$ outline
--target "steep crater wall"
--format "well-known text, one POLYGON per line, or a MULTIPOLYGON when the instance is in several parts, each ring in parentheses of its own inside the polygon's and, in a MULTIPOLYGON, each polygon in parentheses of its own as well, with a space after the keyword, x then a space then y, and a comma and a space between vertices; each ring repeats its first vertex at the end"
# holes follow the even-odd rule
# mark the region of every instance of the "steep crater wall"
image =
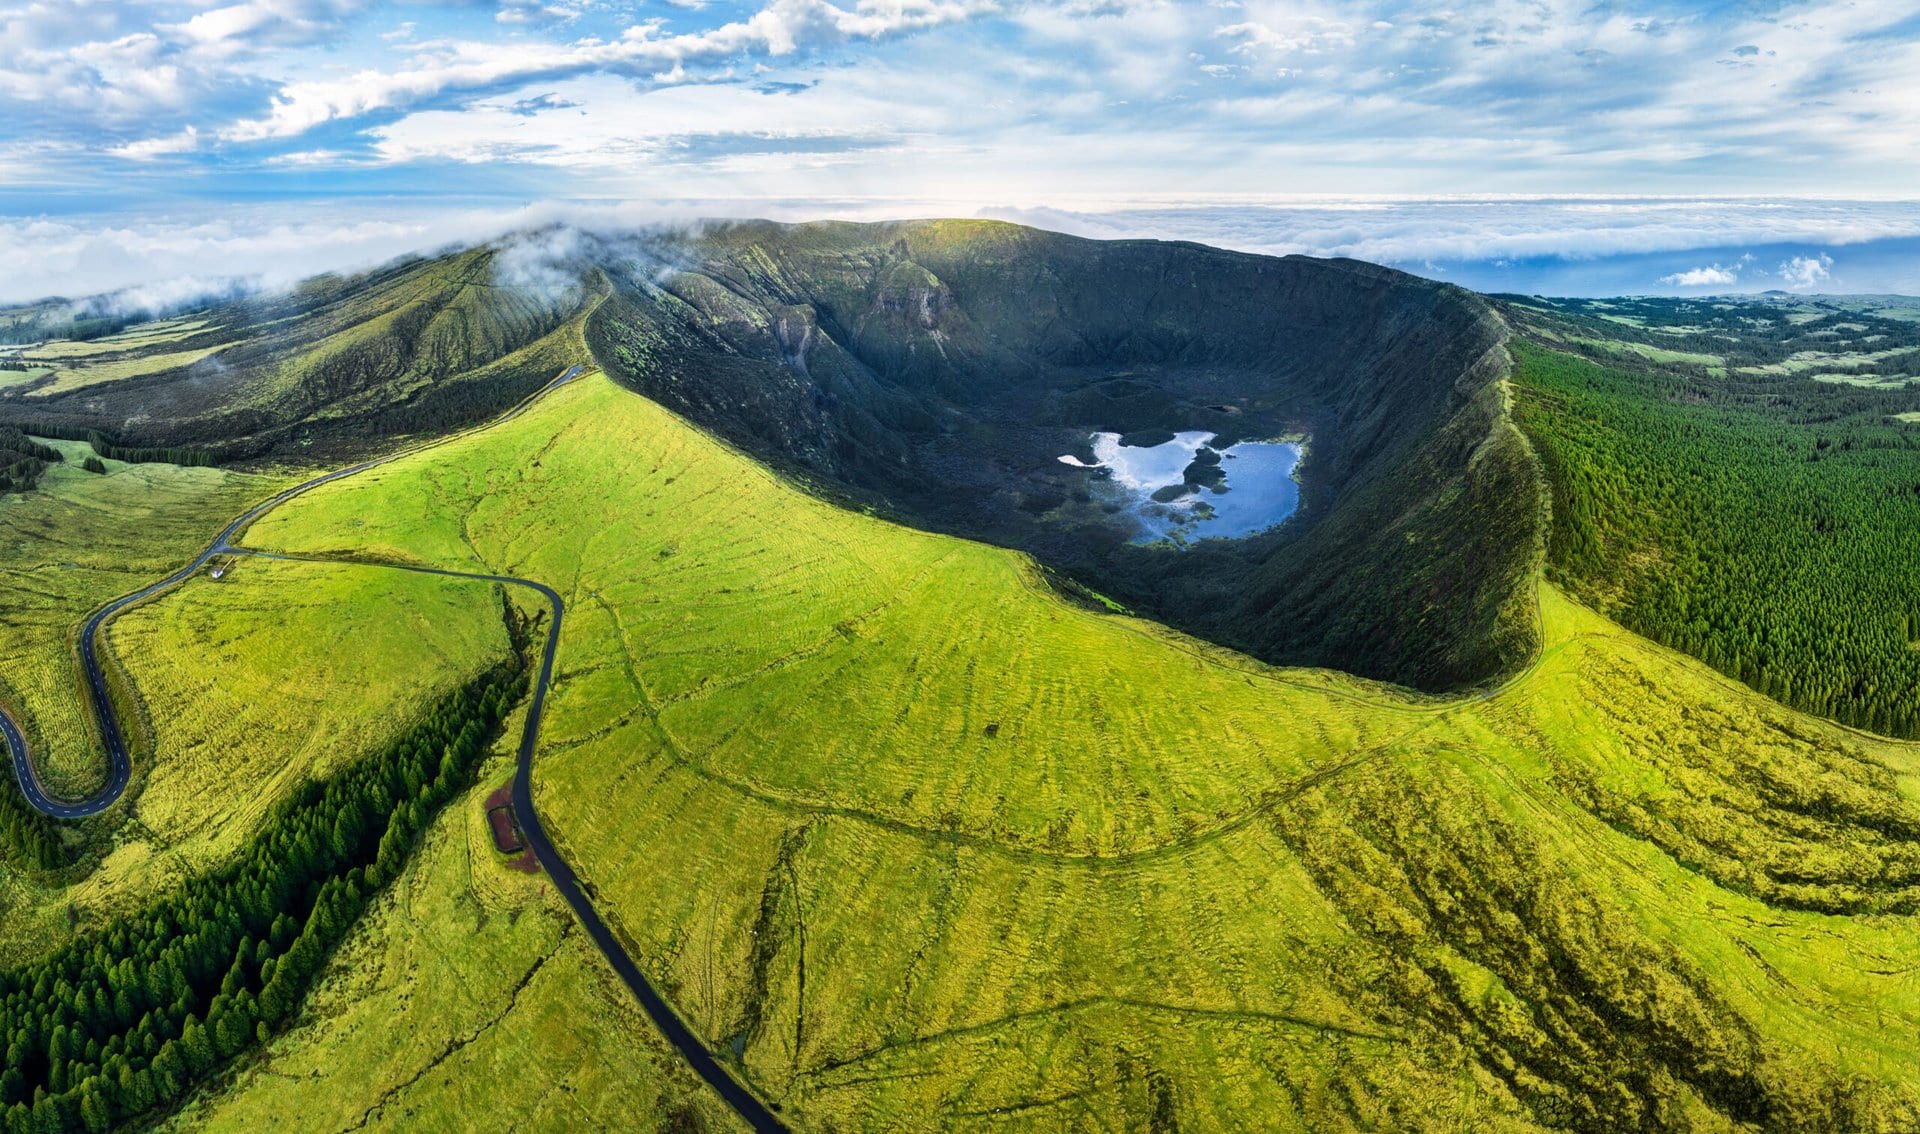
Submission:
POLYGON ((1057 570, 1166 623, 1277 662, 1327 665, 1433 690, 1485 681, 1518 664, 1534 642, 1523 586, 1537 557, 1544 514, 1535 460, 1506 417, 1506 326, 1476 294, 1360 262, 1261 257, 1172 242, 1083 240, 991 221, 884 224, 723 225, 677 240, 668 263, 609 267, 615 291, 589 322, 589 341, 602 365, 625 382, 782 468, 919 525, 1022 548, 1057 570), (1184 551, 1145 546, 1088 491, 1087 473, 1060 462, 1095 430, 1138 435, 1204 429, 1226 442, 1301 433, 1311 437, 1299 511, 1282 526, 1245 540, 1204 540, 1184 551))

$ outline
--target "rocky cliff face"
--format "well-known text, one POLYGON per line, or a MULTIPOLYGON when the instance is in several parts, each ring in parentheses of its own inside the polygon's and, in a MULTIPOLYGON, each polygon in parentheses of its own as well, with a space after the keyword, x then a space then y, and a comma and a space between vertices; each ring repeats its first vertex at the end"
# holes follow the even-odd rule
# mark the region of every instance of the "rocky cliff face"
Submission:
POLYGON ((1532 639, 1512 600, 1538 547, 1533 459, 1504 419, 1504 325, 1476 295, 1360 262, 1250 256, 1185 244, 1087 241, 993 222, 924 222, 887 225, 723 225, 682 240, 673 274, 615 280, 615 297, 592 318, 589 341, 615 375, 769 460, 914 523, 1027 549, 1046 563, 1159 619, 1277 661, 1325 664, 1436 689, 1485 679, 1518 662, 1532 639), (1278 530, 1249 540, 1207 541, 1187 553, 1130 544, 1131 532, 1086 492, 1085 476, 1057 460, 1095 432, 1209 430, 1226 442, 1295 432, 1312 435, 1300 513, 1278 530))
POLYGON ((1276 661, 1324 664, 1433 689, 1484 680, 1517 663, 1532 639, 1516 598, 1538 551, 1542 516, 1533 457, 1505 417, 1505 326, 1477 295, 1360 262, 1250 256, 1187 244, 1090 241, 989 221, 930 221, 886 225, 728 223, 681 235, 541 233, 217 306, 188 338, 158 348, 198 360, 57 393, 19 385, 0 396, 0 422, 74 437, 99 429, 124 445, 183 448, 214 460, 302 459, 331 464, 405 436, 445 431, 494 415, 579 359, 579 335, 615 376, 816 487, 911 523, 1022 548, 1063 574, 1164 622, 1276 661), (1132 522, 1062 454, 1083 453, 1094 430, 1141 436, 1205 430, 1216 444, 1308 434, 1299 510, 1281 527, 1243 540, 1203 540, 1187 552, 1135 545, 1132 522))

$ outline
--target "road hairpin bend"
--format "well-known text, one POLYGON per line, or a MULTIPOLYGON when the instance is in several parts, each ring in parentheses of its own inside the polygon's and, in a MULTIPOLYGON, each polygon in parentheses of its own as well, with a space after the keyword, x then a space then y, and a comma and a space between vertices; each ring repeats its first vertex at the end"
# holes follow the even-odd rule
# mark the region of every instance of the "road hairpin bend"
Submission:
MULTIPOLYGON (((345 563, 522 587, 538 593, 549 606, 551 617, 520 740, 511 792, 515 812, 540 864, 591 939, 655 1025, 692 1068, 752 1129, 783 1132, 789 1128, 718 1060, 655 989, 583 891, 575 871, 552 843, 534 806, 531 791, 532 762, 564 616, 564 601, 554 589, 536 580, 507 575, 464 572, 430 567, 281 554, 236 546, 233 542, 255 521, 274 508, 306 492, 447 440, 443 439, 328 473, 284 490, 232 520, 192 562, 156 582, 114 600, 93 613, 81 628, 79 657, 97 727, 109 761, 109 775, 99 791, 81 800, 59 800, 47 792, 33 767, 22 731, 4 709, 0 709, 0 728, 11 754, 16 778, 29 803, 44 814, 67 820, 97 815, 121 799, 131 776, 131 761, 110 700, 97 646, 101 626, 125 609, 184 582, 216 555, 244 555, 283 560, 345 563)), ((578 364, 483 428, 517 417, 541 397, 587 371, 578 364)))

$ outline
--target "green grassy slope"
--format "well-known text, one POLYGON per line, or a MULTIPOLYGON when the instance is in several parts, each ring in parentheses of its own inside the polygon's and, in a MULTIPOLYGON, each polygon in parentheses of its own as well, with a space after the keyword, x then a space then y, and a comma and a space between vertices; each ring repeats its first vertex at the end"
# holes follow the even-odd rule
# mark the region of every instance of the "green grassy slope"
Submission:
POLYGON ((160 1124, 163 1129, 252 1131, 264 1128, 440 1130, 617 1128, 627 1130, 729 1130, 736 1120, 659 1039, 548 886, 507 866, 491 846, 482 800, 511 773, 511 742, 502 744, 480 785, 441 815, 404 875, 381 896, 328 965, 317 988, 288 1030, 160 1124))
MULTIPOLYGON (((0 872, 0 976, 86 933, 108 948, 124 949, 127 922, 103 932, 115 917, 144 910, 188 879, 218 873, 255 836, 266 813, 309 781, 353 764, 418 718, 428 705, 505 657, 507 641, 497 587, 367 567, 242 558, 216 582, 203 576, 117 618, 107 634, 150 727, 154 751, 137 753, 138 773, 124 820, 92 835, 105 859, 77 878, 0 872)), ((249 1055, 166 1121, 196 1128, 255 1129, 260 1122, 421 1127, 423 1099, 444 1128, 567 1128, 618 1113, 625 1129, 726 1129, 729 1115, 667 1051, 549 891, 490 850, 482 800, 509 772, 513 742, 501 741, 483 781, 439 817, 421 853, 326 965, 318 991, 264 1052, 249 1055)), ((9 1130, 26 1116, 17 1108, 8 1112, 9 1130)))
POLYGON ((1796 715, 1543 589, 1539 662, 1491 696, 1441 702, 1414 699, 1331 673, 1272 669, 1135 620, 1096 614, 1053 598, 1019 555, 867 520, 805 497, 653 405, 593 379, 563 389, 522 418, 307 496, 258 525, 253 543, 515 571, 553 582, 571 610, 535 785, 543 813, 620 930, 691 1023, 804 1127, 1112 1125, 1172 1118, 1186 1125, 1315 1128, 1894 1128, 1920 1121, 1919 996, 1903 975, 1920 938, 1910 896, 1920 822, 1914 753, 1796 715))
POLYGON ((157 464, 128 465, 108 460, 106 476, 82 469, 86 445, 53 441, 66 458, 43 473, 39 492, 23 496, 0 496, 0 628, 0 691, 26 730, 49 788, 79 796, 96 787, 105 769, 84 715, 69 636, 93 607, 154 580, 192 557, 232 515, 284 484, 279 478, 157 464))
POLYGON ((106 641, 136 689, 153 750, 134 809, 138 822, 185 867, 204 866, 244 839, 271 804, 308 778, 323 776, 391 739, 401 723, 412 720, 452 689, 506 658, 509 644, 498 613, 475 601, 475 587, 457 580, 364 571, 326 564, 286 563, 241 558, 230 562, 220 581, 200 577, 155 601, 125 612, 108 627, 106 641))
MULTIPOLYGON (((127 677, 139 719, 133 729, 135 778, 124 803, 103 822, 71 825, 72 837, 88 837, 88 853, 73 870, 49 876, 16 870, 0 871, 0 960, 16 964, 145 905, 152 897, 225 864, 257 832, 268 811, 312 778, 328 775, 388 741, 427 706, 507 655, 499 610, 474 601, 474 587, 456 581, 314 564, 242 561, 217 583, 202 576, 122 615, 107 627, 107 646, 127 677)), ((44 651, 49 680, 74 673, 71 654, 44 651)))

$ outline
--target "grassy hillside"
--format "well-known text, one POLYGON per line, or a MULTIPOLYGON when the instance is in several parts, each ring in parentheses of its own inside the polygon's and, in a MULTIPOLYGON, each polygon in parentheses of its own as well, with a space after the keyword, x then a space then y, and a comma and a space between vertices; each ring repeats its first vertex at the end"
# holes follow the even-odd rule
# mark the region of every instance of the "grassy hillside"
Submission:
MULTIPOLYGON (((136 780, 112 825, 72 824, 70 837, 89 837, 88 854, 75 870, 49 876, 11 870, 0 893, 0 950, 9 965, 31 958, 224 864, 257 832, 266 813, 314 777, 328 775, 388 741, 426 707, 505 656, 508 644, 498 608, 475 602, 470 583, 311 564, 242 561, 217 583, 202 577, 124 614, 108 627, 108 646, 129 680, 140 721, 134 730, 136 780)), ((75 672, 70 656, 49 654, 50 679, 75 672)))
POLYGON ((1554 517, 1549 576, 1637 631, 1682 650, 1790 705, 1880 733, 1920 737, 1920 601, 1910 584, 1920 571, 1920 428, 1898 416, 1920 402, 1908 392, 1818 381, 1796 372, 1765 373, 1768 363, 1724 367, 1634 365, 1566 353, 1542 333, 1542 343, 1517 346, 1520 420, 1535 439, 1552 485, 1554 517))
POLYGON ((380 745, 435 701, 506 656, 509 644, 498 610, 476 601, 475 586, 458 580, 394 573, 372 573, 341 566, 239 559, 228 562, 222 579, 199 578, 114 620, 106 641, 136 690, 153 754, 133 811, 138 822, 185 867, 206 866, 246 838, 269 806, 309 778, 323 776, 380 745))
POLYGON ((91 429, 124 446, 196 451, 226 462, 270 457, 334 461, 400 435, 443 432, 484 419, 513 404, 575 360, 580 321, 599 297, 598 280, 585 276, 566 286, 527 286, 508 278, 496 248, 482 248, 405 261, 362 275, 318 277, 288 292, 229 301, 185 317, 113 328, 110 335, 36 342, 7 353, 18 380, 0 384, 0 422, 81 438, 91 429))
POLYGON ((1538 551, 1539 491, 1522 440, 1502 423, 1505 326, 1472 294, 1359 262, 1262 257, 1152 241, 1095 242, 995 222, 940 221, 879 225, 715 225, 646 261, 613 269, 615 296, 588 323, 596 357, 630 385, 783 468, 910 523, 1022 548, 1147 615, 1272 660, 1326 665, 1433 689, 1486 680, 1517 665, 1533 644, 1530 624, 1511 604, 1538 551), (1137 437, 1200 429, 1230 440, 1310 434, 1300 513, 1278 530, 1248 539, 1204 542, 1189 554, 1130 542, 1137 533, 1059 455, 1082 451, 1096 429, 1137 437))
POLYGON ((556 1130, 611 1125, 630 1130, 730 1130, 734 1119, 654 1033, 543 881, 513 869, 492 849, 482 800, 509 775, 511 745, 503 744, 479 785, 441 816, 405 874, 379 899, 331 961, 304 1009, 289 1029, 218 1085, 200 1093, 160 1125, 165 1129, 250 1131, 270 1127, 471 1131, 479 1129, 556 1130))
MULTIPOLYGON (((203 576, 115 619, 106 640, 135 693, 136 781, 125 803, 105 820, 69 828, 89 849, 78 869, 45 876, 0 859, 0 982, 10 973, 227 867, 257 834, 266 815, 310 781, 352 765, 453 689, 503 658, 507 644, 497 595, 487 585, 376 569, 243 558, 222 559, 220 580, 203 576)), ((367 1117, 414 1129, 419 1097, 439 1097, 449 1129, 502 1121, 540 1126, 579 1120, 574 1092, 626 1109, 635 1128, 727 1127, 726 1113, 667 1052, 551 896, 488 849, 478 788, 444 817, 425 857, 361 926, 326 971, 316 1000, 265 1056, 236 1070, 240 1084, 259 1074, 278 1085, 292 1062, 336 1070, 344 1059, 362 1078, 320 1080, 312 1098, 276 1093, 280 1120, 313 1121, 316 1097, 337 1110, 342 1127, 367 1117), (462 1110, 444 1106, 448 1080, 466 1081, 477 1059, 486 1089, 461 1089, 462 1110), (617 1008, 582 1017, 581 1003, 618 993, 617 1008), (411 1014, 407 1045, 394 1044, 394 1020, 411 1014)), ((71 659, 50 644, 95 603, 90 591, 30 591, 44 556, 75 552, 87 561, 67 565, 85 583, 118 591, 142 582, 107 573, 106 556, 118 570, 160 575, 172 563, 143 556, 189 555, 224 517, 278 486, 271 480, 207 470, 115 463, 105 478, 62 468, 46 492, 0 505, 17 525, 16 593, 36 596, 22 629, 45 631, 46 648, 15 660, 13 671, 52 681, 73 674, 71 659)), ((189 1124, 250 1128, 261 1119, 242 1088, 228 1087, 189 1104, 189 1124)), ((84 747, 77 697, 72 700, 74 741, 84 747)), ((45 718, 10 705, 30 725, 45 718)))
POLYGON ((83 710, 69 635, 94 607, 158 578, 192 557, 230 516, 285 484, 280 478, 157 464, 130 465, 108 460, 104 476, 83 469, 86 445, 52 441, 66 458, 43 472, 38 493, 0 497, 0 629, 0 692, 25 729, 49 788, 75 796, 94 789, 106 771, 83 710))
POLYGON ((1422 701, 1331 673, 1273 669, 1144 623, 1059 601, 1019 555, 869 520, 805 497, 651 404, 590 379, 560 390, 523 418, 306 496, 258 525, 252 543, 507 570, 552 581, 570 610, 535 786, 543 813, 616 925, 692 1024, 804 1127, 1154 1125, 1332 1128, 1898 1128, 1920 1122, 1920 998, 1904 975, 1920 935, 1915 919, 1916 754, 1797 715, 1542 588, 1539 661, 1489 697, 1422 701))

